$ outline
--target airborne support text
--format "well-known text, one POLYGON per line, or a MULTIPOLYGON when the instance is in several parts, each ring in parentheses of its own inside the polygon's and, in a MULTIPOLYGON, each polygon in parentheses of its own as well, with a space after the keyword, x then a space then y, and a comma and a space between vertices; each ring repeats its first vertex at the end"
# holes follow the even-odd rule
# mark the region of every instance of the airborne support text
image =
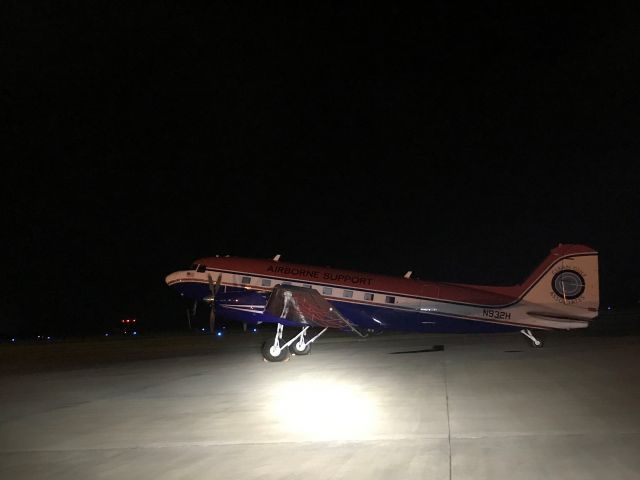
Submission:
POLYGON ((270 272, 287 275, 291 275, 320 280, 337 281, 342 281, 360 285, 371 285, 372 278, 360 276, 354 276, 346 274, 326 272, 321 275, 321 271, 286 266, 270 266, 266 269, 270 272))

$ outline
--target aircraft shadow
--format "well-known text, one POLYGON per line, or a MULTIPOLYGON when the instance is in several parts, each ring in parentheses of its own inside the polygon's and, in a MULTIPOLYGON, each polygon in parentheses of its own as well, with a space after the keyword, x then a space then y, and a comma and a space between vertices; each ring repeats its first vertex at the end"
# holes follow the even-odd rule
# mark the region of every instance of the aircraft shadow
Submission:
POLYGON ((418 350, 403 351, 393 352, 389 352, 389 354, 404 354, 423 353, 443 351, 444 351, 444 345, 433 345, 435 346, 429 348, 418 350))

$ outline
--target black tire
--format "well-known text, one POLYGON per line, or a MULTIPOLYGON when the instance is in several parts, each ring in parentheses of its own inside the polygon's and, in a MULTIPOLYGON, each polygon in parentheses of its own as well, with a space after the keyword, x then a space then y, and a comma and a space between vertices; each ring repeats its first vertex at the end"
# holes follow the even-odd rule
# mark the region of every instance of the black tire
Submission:
POLYGON ((545 345, 544 344, 543 338, 541 338, 542 333, 539 331, 535 334, 536 339, 538 340, 539 344, 528 338, 527 339, 529 344, 531 348, 541 348, 545 345))
POLYGON ((538 338, 539 344, 537 344, 533 341, 530 340, 529 343, 532 348, 541 348, 544 346, 544 342, 538 338))
POLYGON ((298 355, 305 355, 309 354, 311 348, 311 344, 309 343, 306 344, 304 349, 300 350, 299 350, 297 346, 297 342, 295 342, 288 347, 291 354, 298 355))
POLYGON ((271 354, 270 350, 273 344, 269 342, 264 342, 262 346, 262 354, 264 359, 269 362, 281 362, 289 359, 290 354, 288 349, 285 348, 280 351, 279 355, 275 356, 271 354))

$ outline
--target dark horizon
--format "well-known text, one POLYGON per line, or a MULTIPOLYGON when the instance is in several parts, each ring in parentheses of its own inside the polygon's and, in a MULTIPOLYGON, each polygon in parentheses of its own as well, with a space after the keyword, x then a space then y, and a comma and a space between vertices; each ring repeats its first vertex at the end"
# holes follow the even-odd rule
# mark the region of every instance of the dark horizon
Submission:
POLYGON ((182 304, 164 283, 165 274, 187 267, 195 258, 220 254, 267 258, 279 253, 287 261, 398 275, 410 270, 423 279, 481 284, 518 284, 557 243, 583 243, 600 251, 601 306, 637 306, 640 299, 638 264, 640 185, 637 93, 638 39, 634 9, 608 6, 564 10, 490 5, 468 7, 437 5, 414 11, 394 6, 382 11, 342 7, 280 12, 245 10, 221 3, 201 9, 169 4, 113 8, 90 5, 80 9, 52 4, 37 8, 27 2, 11 6, 3 55, 8 68, 2 87, 4 154, 3 276, 0 323, 76 333, 112 325, 122 316, 136 315, 158 328, 177 328, 185 323, 182 304))

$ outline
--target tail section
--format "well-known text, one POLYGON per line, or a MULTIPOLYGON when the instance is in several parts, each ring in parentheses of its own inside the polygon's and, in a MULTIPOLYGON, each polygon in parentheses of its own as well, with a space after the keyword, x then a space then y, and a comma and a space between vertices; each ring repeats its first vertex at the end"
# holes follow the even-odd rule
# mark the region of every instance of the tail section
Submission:
POLYGON ((520 305, 525 307, 527 315, 552 328, 577 328, 589 326, 587 322, 597 316, 599 305, 599 290, 598 253, 589 247, 582 245, 560 245, 550 252, 550 254, 526 281, 520 305))

